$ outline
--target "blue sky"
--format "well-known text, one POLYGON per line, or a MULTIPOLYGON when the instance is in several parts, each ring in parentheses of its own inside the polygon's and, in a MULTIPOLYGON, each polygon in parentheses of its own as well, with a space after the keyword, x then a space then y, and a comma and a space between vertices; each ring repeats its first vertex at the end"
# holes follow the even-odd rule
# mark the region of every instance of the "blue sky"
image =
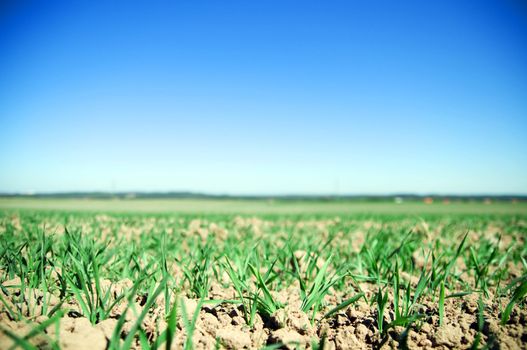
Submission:
POLYGON ((420 193, 527 193, 527 7, 519 1, 281 1, 168 1, 14 2, 0 11, 0 192, 179 190, 237 194, 420 193))

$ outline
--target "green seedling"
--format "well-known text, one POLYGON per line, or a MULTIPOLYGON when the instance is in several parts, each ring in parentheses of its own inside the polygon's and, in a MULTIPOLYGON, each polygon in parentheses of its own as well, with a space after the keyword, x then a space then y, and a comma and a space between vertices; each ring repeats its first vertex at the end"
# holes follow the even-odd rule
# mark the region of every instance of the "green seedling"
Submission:
POLYGON ((527 279, 525 279, 515 290, 510 300, 502 314, 501 323, 502 325, 506 324, 509 319, 514 306, 522 300, 527 294, 527 279))

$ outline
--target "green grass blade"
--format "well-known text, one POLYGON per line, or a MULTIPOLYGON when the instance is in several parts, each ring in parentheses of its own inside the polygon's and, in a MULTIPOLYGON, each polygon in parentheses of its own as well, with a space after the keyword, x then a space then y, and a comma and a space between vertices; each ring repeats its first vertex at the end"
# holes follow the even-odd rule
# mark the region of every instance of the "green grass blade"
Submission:
POLYGON ((360 293, 344 301, 326 313, 322 318, 323 319, 330 317, 340 311, 346 308, 357 301, 362 297, 364 297, 364 293, 360 293))

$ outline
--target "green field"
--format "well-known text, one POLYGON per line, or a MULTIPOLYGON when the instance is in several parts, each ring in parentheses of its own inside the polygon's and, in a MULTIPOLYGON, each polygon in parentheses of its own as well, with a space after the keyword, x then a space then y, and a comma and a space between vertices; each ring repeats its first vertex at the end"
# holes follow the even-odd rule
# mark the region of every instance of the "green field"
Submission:
POLYGON ((338 200, 326 201, 263 200, 183 199, 132 199, 128 200, 94 199, 40 199, 0 198, 0 210, 4 209, 82 211, 99 212, 164 213, 207 214, 338 214, 342 215, 351 214, 413 214, 417 215, 426 214, 527 214, 527 203, 496 202, 491 204, 485 204, 481 202, 443 204, 441 203, 425 204, 421 202, 406 202, 399 204, 391 202, 353 201, 338 200))
POLYGON ((45 349, 277 349, 355 349, 427 348, 502 349, 524 348, 527 341, 525 298, 527 291, 527 206, 523 203, 463 203, 441 204, 333 201, 189 200, 94 200, 0 199, 0 348, 45 349))

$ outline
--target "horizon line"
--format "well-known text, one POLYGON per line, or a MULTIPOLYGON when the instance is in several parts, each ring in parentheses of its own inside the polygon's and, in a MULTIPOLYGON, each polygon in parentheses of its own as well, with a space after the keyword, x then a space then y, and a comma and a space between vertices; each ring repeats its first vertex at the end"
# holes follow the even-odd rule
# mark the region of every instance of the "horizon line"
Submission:
POLYGON ((439 198, 453 198, 466 199, 475 198, 479 199, 490 198, 513 199, 527 199, 527 194, 519 193, 487 193, 483 192, 477 193, 450 193, 428 192, 424 193, 408 192, 372 193, 322 193, 308 194, 302 193, 274 194, 264 194, 258 193, 246 194, 224 193, 216 193, 193 191, 37 191, 14 191, 12 192, 0 192, 0 197, 46 197, 50 198, 55 197, 82 198, 90 197, 95 198, 99 197, 110 198, 115 197, 130 198, 208 198, 212 199, 217 198, 246 199, 271 199, 275 198, 280 199, 318 199, 329 198, 333 199, 372 198, 424 198, 428 197, 439 198))

